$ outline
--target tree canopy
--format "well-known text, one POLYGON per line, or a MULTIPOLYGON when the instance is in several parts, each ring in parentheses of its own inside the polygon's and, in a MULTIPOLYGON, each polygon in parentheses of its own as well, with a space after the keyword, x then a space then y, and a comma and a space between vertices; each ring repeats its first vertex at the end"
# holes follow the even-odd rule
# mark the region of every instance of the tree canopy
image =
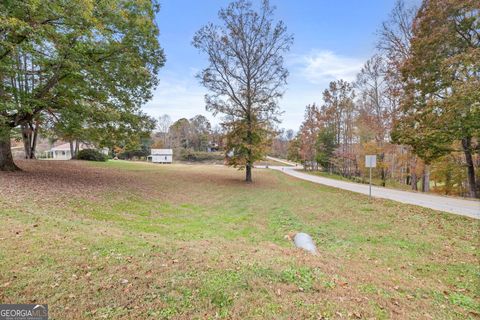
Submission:
POLYGON ((431 185, 436 191, 464 196, 478 197, 479 184, 480 100, 480 6, 477 0, 422 0, 420 6, 407 6, 403 0, 397 0, 388 20, 382 24, 378 34, 377 52, 366 62, 352 84, 341 80, 332 81, 323 95, 324 104, 319 107, 315 104, 307 105, 304 120, 295 139, 291 141, 288 156, 293 160, 300 160, 306 169, 322 169, 354 180, 365 181, 364 158, 366 154, 377 155, 377 168, 374 172, 375 179, 380 178, 381 185, 401 183, 409 185, 416 191, 421 177, 421 191, 428 192, 431 185), (430 174, 435 180, 430 184, 430 174))
POLYGON ((434 160, 450 153, 454 142, 460 140, 466 157, 471 197, 476 197, 476 186, 474 168, 472 157, 472 138, 480 137, 480 5, 476 0, 455 0, 429 1, 425 0, 420 8, 414 21, 410 55, 402 65, 401 70, 405 85, 405 94, 401 102, 402 117, 397 121, 393 137, 395 141, 412 146, 415 152, 428 164, 434 160))
POLYGON ((152 89, 157 85, 157 72, 166 60, 158 41, 159 31, 154 19, 159 6, 149 0, 97 1, 74 0, 70 1, 27 1, 3 1, 0 6, 0 169, 15 169, 9 150, 9 135, 13 128, 43 117, 67 120, 80 115, 89 115, 83 119, 101 129, 110 128, 110 134, 122 128, 132 127, 146 117, 140 112, 140 106, 151 98, 152 89), (68 112, 74 108, 82 112, 68 112))

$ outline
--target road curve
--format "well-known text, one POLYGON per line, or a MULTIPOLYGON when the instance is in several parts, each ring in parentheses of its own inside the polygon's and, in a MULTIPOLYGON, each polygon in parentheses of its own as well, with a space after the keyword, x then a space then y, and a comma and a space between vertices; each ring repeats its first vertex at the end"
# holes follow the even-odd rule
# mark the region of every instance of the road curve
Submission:
MULTIPOLYGON (((480 219, 480 201, 460 199, 434 195, 391 189, 382 187, 372 186, 372 197, 388 199, 408 204, 411 204, 464 216, 480 219)), ((301 172, 294 167, 274 166, 269 166, 270 169, 278 170, 284 173, 297 178, 316 183, 368 195, 369 193, 369 186, 364 184, 349 182, 332 179, 316 176, 301 172)))

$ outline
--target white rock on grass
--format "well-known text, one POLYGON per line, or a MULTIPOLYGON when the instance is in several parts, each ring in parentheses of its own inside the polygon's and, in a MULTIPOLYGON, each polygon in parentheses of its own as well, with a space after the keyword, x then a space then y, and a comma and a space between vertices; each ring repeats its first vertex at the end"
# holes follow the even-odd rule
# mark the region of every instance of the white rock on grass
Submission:
POLYGON ((315 255, 317 254, 317 249, 315 245, 311 236, 305 233, 296 233, 293 238, 293 241, 296 247, 303 249, 315 255))

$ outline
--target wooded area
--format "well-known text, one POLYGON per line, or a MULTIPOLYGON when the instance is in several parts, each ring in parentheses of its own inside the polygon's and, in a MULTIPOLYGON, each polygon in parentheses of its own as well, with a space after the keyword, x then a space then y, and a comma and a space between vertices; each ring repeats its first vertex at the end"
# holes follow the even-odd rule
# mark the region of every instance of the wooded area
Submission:
POLYGON ((366 154, 377 154, 379 163, 377 174, 384 187, 388 179, 409 186, 417 191, 419 182, 421 191, 429 191, 433 182, 434 190, 443 194, 478 197, 480 159, 479 154, 480 112, 480 35, 479 5, 478 1, 449 0, 445 1, 424 1, 419 9, 406 7, 402 1, 398 1, 388 20, 382 25, 378 33, 377 53, 367 61, 354 82, 349 83, 341 79, 331 82, 329 87, 323 93, 323 104, 314 103, 306 107, 304 120, 296 137, 289 142, 288 159, 302 162, 307 170, 323 170, 357 180, 365 181, 366 174, 364 159, 366 154))
POLYGON ((173 149, 174 158, 181 160, 215 160, 223 162, 224 158, 224 153, 225 141, 224 137, 225 133, 222 127, 218 125, 212 126, 209 120, 204 115, 197 115, 189 119, 185 118, 181 118, 173 123, 169 115, 166 114, 161 116, 157 120, 157 128, 148 142, 147 148, 166 148, 173 149))

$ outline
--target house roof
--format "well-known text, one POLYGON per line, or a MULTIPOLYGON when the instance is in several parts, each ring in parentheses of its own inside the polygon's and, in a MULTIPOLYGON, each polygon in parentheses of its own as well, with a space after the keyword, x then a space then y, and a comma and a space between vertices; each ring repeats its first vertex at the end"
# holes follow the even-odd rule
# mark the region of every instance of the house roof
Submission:
MULTIPOLYGON (((50 151, 70 151, 70 143, 64 143, 57 146, 51 148, 50 151)), ((81 150, 89 148, 92 148, 93 146, 88 145, 84 143, 80 143, 79 148, 81 150)))
POLYGON ((171 149, 151 149, 151 155, 173 155, 173 150, 171 149))
POLYGON ((70 145, 69 143, 66 143, 59 145, 51 148, 50 151, 65 151, 70 150, 70 145))

